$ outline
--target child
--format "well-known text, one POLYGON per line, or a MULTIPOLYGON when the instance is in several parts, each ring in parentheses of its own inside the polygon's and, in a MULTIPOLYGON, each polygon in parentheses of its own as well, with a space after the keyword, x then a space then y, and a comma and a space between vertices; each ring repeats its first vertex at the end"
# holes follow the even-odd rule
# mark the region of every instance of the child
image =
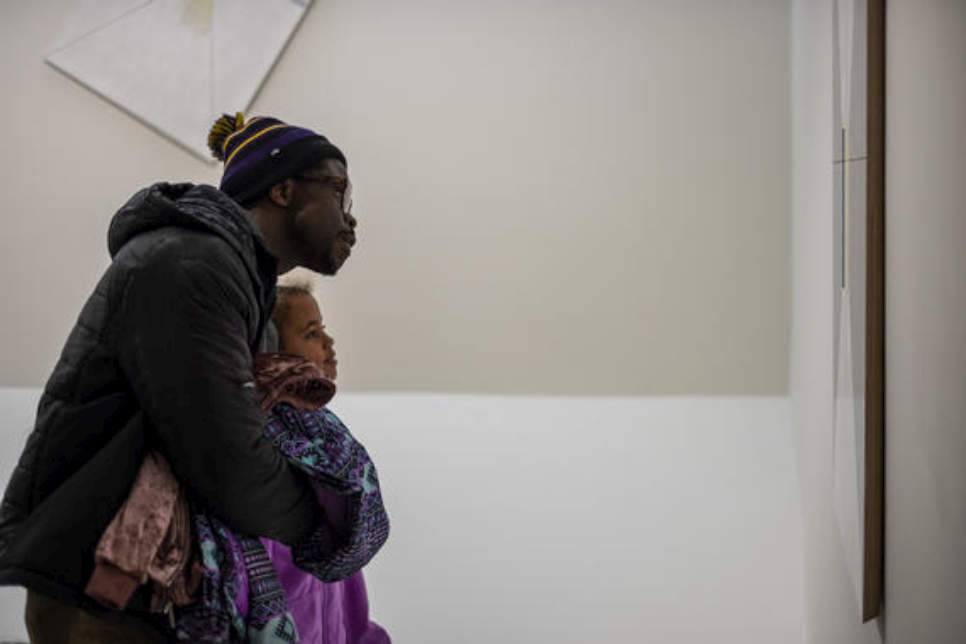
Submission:
MULTIPOLYGON (((384 630, 368 618, 368 601, 362 570, 344 580, 332 583, 326 583, 292 565, 289 548, 267 539, 262 539, 283 586, 286 599, 303 642, 328 642, 350 644, 388 644, 391 640, 384 630)), ((279 335, 279 352, 308 360, 318 367, 329 381, 334 381, 337 376, 337 362, 333 346, 335 341, 328 335, 319 307, 308 286, 300 283, 277 287, 277 299, 272 318, 279 335)))
POLYGON ((279 332, 281 352, 256 355, 253 365, 258 402, 269 418, 265 435, 292 464, 309 476, 323 513, 316 531, 289 547, 268 539, 256 539, 236 534, 199 505, 189 505, 162 457, 154 451, 146 458, 128 500, 98 543, 95 572, 86 592, 103 604, 123 609, 137 587, 151 581, 151 610, 167 613, 174 639, 214 642, 288 642, 295 641, 332 644, 389 644, 385 630, 368 620, 368 605, 361 570, 388 538, 388 518, 384 511, 375 469, 366 452, 337 417, 324 407, 334 393, 335 361, 331 338, 325 332, 317 304, 306 286, 280 287, 273 319, 279 332), (156 534, 155 547, 147 552, 142 538, 135 549, 123 537, 133 531, 156 534))

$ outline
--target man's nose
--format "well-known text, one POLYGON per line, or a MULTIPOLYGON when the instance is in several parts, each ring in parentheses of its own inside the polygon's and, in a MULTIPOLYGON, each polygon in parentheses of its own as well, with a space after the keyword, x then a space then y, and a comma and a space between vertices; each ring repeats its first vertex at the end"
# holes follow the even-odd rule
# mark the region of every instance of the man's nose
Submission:
POLYGON ((343 216, 345 221, 353 231, 357 226, 357 220, 350 212, 345 212, 343 216))

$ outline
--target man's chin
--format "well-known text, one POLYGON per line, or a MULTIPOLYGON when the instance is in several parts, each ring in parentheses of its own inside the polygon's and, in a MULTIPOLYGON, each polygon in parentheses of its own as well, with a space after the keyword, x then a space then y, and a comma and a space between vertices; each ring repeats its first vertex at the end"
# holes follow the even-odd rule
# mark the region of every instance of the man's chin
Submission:
POLYGON ((301 265, 321 275, 334 276, 351 255, 351 248, 343 244, 337 244, 332 248, 330 253, 324 256, 316 256, 301 265))
POLYGON ((303 266, 308 269, 316 273, 327 276, 334 276, 341 267, 344 260, 340 261, 334 258, 318 258, 310 262, 306 262, 303 266))
POLYGON ((322 274, 331 275, 335 275, 340 270, 351 254, 351 250, 347 250, 346 254, 333 253, 333 254, 328 263, 328 268, 330 272, 324 273, 322 274))

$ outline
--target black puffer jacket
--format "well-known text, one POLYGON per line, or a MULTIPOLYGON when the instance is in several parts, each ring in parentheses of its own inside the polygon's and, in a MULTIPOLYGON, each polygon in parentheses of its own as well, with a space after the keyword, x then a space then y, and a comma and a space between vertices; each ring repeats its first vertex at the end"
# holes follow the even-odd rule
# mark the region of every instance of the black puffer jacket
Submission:
POLYGON ((152 447, 163 452, 191 494, 238 531, 290 543, 309 532, 316 518, 310 488, 263 436, 264 418, 255 401, 251 360, 274 301, 276 263, 243 211, 224 194, 209 186, 158 184, 135 195, 112 219, 108 237, 112 263, 84 307, 41 397, 35 426, 7 488, 0 510, 0 585, 22 585, 74 605, 93 606, 82 593, 93 568, 93 552, 102 533, 128 493, 143 454, 152 447))

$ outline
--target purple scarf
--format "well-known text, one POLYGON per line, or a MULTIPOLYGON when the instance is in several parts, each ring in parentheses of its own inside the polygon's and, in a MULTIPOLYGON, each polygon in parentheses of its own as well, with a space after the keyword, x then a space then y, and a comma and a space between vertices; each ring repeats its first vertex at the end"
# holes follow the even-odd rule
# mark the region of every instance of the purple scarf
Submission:
MULTIPOLYGON (((349 578, 371 560, 388 538, 389 522, 382 500, 376 469, 364 448, 334 414, 322 406, 334 395, 334 386, 315 366, 300 358, 275 354, 256 355, 255 371, 260 403, 268 412, 267 436, 292 465, 309 475, 328 521, 291 547, 291 559, 297 567, 324 582, 335 582, 349 578)), ((178 639, 207 642, 250 642, 276 644, 300 641, 280 580, 260 539, 233 534, 225 524, 197 507, 194 516, 203 568, 202 589, 199 601, 175 609, 175 629, 178 639)))

